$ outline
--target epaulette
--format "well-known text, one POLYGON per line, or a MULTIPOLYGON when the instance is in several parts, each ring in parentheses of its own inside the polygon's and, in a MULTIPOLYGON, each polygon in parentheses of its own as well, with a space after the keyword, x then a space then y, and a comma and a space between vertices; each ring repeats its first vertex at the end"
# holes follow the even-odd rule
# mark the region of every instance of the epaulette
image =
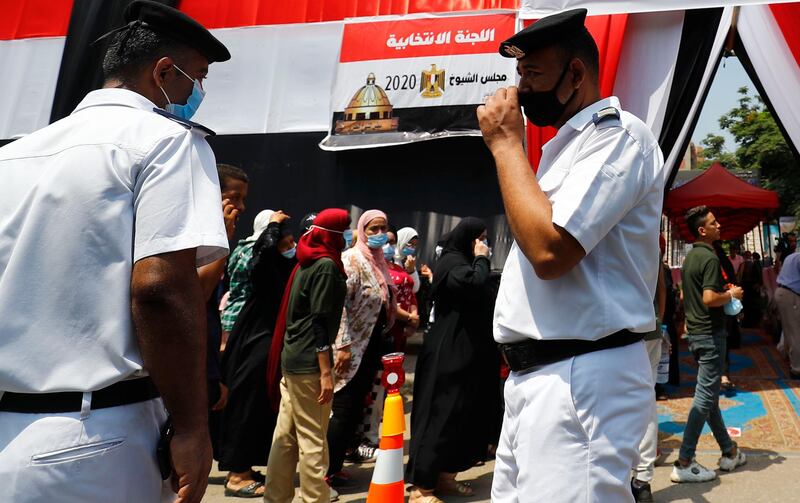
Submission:
POLYGON ((620 111, 616 108, 612 106, 601 109, 592 115, 592 122, 596 125, 608 120, 613 119, 620 120, 620 111))
POLYGON ((199 130, 203 132, 209 136, 215 136, 216 134, 214 131, 201 124, 179 117, 164 110, 154 106, 153 111, 163 116, 180 124, 189 130, 195 129, 199 130))

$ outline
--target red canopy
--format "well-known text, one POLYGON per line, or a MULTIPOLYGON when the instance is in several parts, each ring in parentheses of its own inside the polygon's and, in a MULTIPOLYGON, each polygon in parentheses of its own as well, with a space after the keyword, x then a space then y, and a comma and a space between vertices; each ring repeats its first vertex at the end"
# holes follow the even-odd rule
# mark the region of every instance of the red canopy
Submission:
POLYGON ((685 223, 685 212, 694 207, 704 205, 709 207, 721 225, 721 237, 725 240, 737 239, 752 229, 772 212, 779 208, 778 193, 753 186, 730 173, 719 163, 715 162, 707 171, 681 186, 670 191, 666 198, 664 212, 678 228, 682 238, 687 241, 695 240, 685 223))

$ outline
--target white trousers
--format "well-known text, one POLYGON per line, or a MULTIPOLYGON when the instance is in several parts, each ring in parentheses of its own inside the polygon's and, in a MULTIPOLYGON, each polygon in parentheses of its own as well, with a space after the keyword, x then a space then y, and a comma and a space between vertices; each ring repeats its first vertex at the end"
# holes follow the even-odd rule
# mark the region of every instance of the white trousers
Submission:
POLYGON ((609 503, 634 501, 629 485, 631 469, 639 459, 638 449, 650 418, 650 404, 653 395, 651 371, 643 341, 627 346, 589 353, 541 367, 526 373, 511 372, 505 386, 505 412, 500 442, 497 452, 492 489, 492 501, 496 503, 571 502, 594 502, 609 503))
POLYGON ((119 502, 142 503, 174 501, 175 497, 168 482, 161 481, 155 453, 161 426, 167 417, 161 398, 148 401, 116 407, 93 410, 85 409, 85 413, 35 414, 0 412, 0 502, 29 503, 51 501, 62 503, 96 503, 119 502))
MULTIPOLYGON (((655 395, 653 392, 651 398, 650 412, 651 416, 645 434, 639 447, 639 452, 640 458, 638 464, 635 469, 635 478, 640 481, 649 483, 654 478, 654 464, 657 456, 658 434, 658 424, 655 395)), ((652 381, 654 387, 656 381, 658 365, 661 358, 662 341, 660 338, 655 340, 645 341, 647 351, 652 372, 652 381)))

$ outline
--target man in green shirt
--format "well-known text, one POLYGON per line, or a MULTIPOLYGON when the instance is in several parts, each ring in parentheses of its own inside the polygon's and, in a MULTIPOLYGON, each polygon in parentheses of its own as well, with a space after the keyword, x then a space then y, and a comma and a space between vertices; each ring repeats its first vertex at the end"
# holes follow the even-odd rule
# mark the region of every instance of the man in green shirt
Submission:
POLYGON ((711 244, 720 239, 720 225, 707 206, 699 206, 688 211, 686 217, 687 225, 696 239, 692 249, 685 259, 682 271, 684 306, 689 347, 698 364, 697 382, 694 399, 690 410, 678 459, 674 465, 671 477, 672 482, 702 482, 716 479, 716 473, 700 465, 694 458, 696 446, 705 422, 709 425, 723 453, 719 461, 720 470, 731 471, 746 462, 745 456, 731 439, 725 426, 719 406, 719 396, 723 361, 727 335, 725 330, 723 306, 734 298, 741 299, 743 295, 742 289, 736 285, 726 291, 719 260, 711 244))

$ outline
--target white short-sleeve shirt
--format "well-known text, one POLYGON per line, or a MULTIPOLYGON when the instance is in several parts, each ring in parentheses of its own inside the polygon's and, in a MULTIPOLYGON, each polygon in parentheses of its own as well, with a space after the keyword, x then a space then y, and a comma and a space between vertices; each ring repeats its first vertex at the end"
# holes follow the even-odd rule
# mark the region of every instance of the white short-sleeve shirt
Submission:
POLYGON ((556 280, 541 280, 516 243, 512 247, 504 268, 494 316, 494 338, 499 343, 512 343, 528 339, 575 339, 596 340, 623 329, 639 333, 655 329, 653 302, 659 263, 658 237, 665 179, 663 157, 654 135, 641 120, 620 109, 618 98, 612 97, 592 104, 571 118, 544 147, 537 177, 553 208, 553 223, 563 228, 580 243, 587 255, 570 271, 556 280), (594 113, 612 106, 619 111, 619 118, 612 116, 596 121, 594 113))
POLYGON ((191 128, 154 112, 155 105, 139 94, 124 89, 103 89, 90 92, 71 115, 0 149, 0 353, 0 392, 93 391, 142 372, 142 359, 133 333, 130 300, 132 263, 151 255, 196 248, 198 266, 226 256, 228 247, 220 203, 220 190, 214 156, 201 128, 191 128))

